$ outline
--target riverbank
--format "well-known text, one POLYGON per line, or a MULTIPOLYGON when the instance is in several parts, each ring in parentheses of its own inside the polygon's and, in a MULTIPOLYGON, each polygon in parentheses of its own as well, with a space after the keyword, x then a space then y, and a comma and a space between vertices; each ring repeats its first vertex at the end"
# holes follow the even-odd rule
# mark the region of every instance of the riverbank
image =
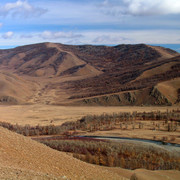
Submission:
POLYGON ((105 136, 78 136, 76 137, 87 138, 105 140, 116 141, 129 140, 127 141, 142 142, 151 143, 164 146, 180 147, 180 144, 170 143, 161 141, 153 140, 144 139, 134 138, 121 137, 105 136))
POLYGON ((180 145, 180 141, 179 130, 178 132, 174 132, 162 131, 157 130, 139 129, 133 129, 135 130, 127 129, 122 129, 124 130, 118 129, 112 129, 114 130, 104 131, 86 132, 80 133, 80 135, 85 136, 100 136, 113 137, 117 137, 121 138, 122 137, 129 138, 142 139, 151 140, 162 141, 167 143, 171 143, 178 144, 180 145))

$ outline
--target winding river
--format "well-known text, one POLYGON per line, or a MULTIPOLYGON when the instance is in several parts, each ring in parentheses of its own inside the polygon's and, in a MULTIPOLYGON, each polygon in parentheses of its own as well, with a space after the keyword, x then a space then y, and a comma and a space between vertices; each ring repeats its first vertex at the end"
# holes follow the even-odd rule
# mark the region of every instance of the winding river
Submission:
POLYGON ((100 139, 109 140, 117 140, 115 141, 122 140, 127 140, 136 141, 149 143, 153 143, 158 145, 167 146, 180 147, 180 144, 170 143, 165 142, 161 141, 152 140, 142 139, 135 138, 119 137, 103 136, 79 136, 77 137, 86 138, 100 139))

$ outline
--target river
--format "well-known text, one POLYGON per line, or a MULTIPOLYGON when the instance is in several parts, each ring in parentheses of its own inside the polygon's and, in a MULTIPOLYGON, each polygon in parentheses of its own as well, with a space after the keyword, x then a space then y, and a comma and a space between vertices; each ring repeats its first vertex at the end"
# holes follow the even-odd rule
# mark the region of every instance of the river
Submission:
POLYGON ((180 144, 171 143, 160 141, 153 140, 143 139, 134 138, 120 137, 103 136, 79 136, 77 137, 88 138, 98 139, 111 140, 116 140, 116 141, 120 140, 118 141, 123 140, 138 141, 140 142, 153 143, 158 145, 167 146, 180 147, 180 144))

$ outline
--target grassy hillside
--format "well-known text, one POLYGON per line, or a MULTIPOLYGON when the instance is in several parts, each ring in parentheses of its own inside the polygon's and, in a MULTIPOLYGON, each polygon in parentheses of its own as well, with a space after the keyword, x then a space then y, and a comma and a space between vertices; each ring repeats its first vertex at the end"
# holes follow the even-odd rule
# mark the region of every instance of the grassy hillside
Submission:
POLYGON ((56 104, 83 104, 90 105, 94 104, 99 105, 171 105, 178 103, 178 89, 174 87, 173 98, 169 98, 166 93, 162 92, 159 88, 158 84, 180 77, 180 57, 178 53, 172 50, 160 47, 150 46, 144 44, 130 45, 120 45, 112 47, 104 46, 94 46, 90 45, 76 46, 51 43, 42 43, 40 44, 29 45, 7 50, 0 50, 0 70, 1 74, 8 73, 8 76, 16 76, 17 80, 12 83, 6 78, 2 78, 1 87, 1 91, 6 93, 2 94, 3 101, 18 103, 22 102, 27 103, 56 104), (151 93, 153 89, 158 89, 158 96, 162 96, 161 100, 155 100, 160 97, 153 97, 151 93), (112 97, 113 93, 118 93, 120 102, 119 102, 112 97), (101 100, 101 97, 96 96, 105 96, 105 100, 101 100), (88 99, 91 97, 99 99, 97 100, 88 99), (143 94, 140 101, 140 94, 143 94))

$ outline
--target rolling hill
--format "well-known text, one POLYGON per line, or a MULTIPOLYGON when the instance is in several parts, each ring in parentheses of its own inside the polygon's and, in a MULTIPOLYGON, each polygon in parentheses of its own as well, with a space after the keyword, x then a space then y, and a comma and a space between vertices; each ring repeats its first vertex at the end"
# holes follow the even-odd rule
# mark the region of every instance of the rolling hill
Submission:
POLYGON ((12 49, 0 50, 0 103, 21 104, 25 104, 38 103, 43 104, 70 105, 173 105, 179 103, 179 94, 180 88, 179 84, 180 70, 180 54, 170 49, 142 44, 132 45, 120 45, 111 47, 105 46, 98 46, 86 45, 76 46, 51 43, 40 43, 31 45, 23 46, 12 49))

